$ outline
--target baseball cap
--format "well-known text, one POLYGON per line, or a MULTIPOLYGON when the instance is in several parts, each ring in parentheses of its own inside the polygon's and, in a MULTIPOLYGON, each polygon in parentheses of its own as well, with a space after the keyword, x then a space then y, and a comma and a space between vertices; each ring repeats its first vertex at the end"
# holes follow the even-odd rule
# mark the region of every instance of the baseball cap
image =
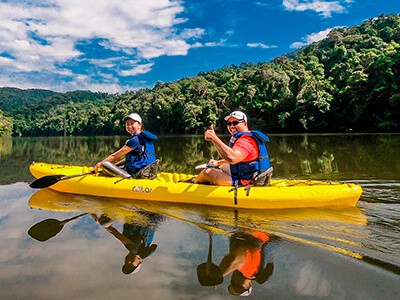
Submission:
POLYGON ((245 297, 250 295, 252 291, 252 287, 251 287, 248 289, 246 289, 242 287, 236 287, 233 285, 229 285, 228 288, 229 293, 234 296, 243 296, 245 297))
POLYGON ((235 270, 232 274, 231 279, 231 283, 228 287, 228 290, 231 295, 238 296, 248 296, 251 294, 252 290, 252 286, 251 285, 248 289, 243 286, 244 282, 247 278, 243 276, 243 275, 239 270, 235 270))
POLYGON ((124 123, 127 119, 131 119, 138 122, 142 124, 142 118, 136 113, 132 113, 128 115, 123 118, 124 123))
POLYGON ((139 272, 141 268, 142 264, 141 262, 140 264, 136 266, 136 267, 131 264, 124 264, 122 268, 122 272, 127 275, 131 274, 135 274, 139 272))
POLYGON ((238 111, 234 111, 232 112, 227 116, 223 119, 226 121, 230 118, 232 117, 240 121, 243 120, 246 122, 247 122, 247 118, 246 114, 242 113, 244 112, 238 111))

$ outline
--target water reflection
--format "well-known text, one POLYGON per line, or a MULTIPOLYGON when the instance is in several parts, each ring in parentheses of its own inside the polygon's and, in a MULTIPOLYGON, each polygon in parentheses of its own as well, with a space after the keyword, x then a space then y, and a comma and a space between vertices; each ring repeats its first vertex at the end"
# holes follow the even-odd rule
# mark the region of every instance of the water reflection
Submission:
POLYGON ((209 241, 207 261, 197 266, 197 275, 199 283, 203 286, 215 286, 221 284, 223 281, 223 274, 221 268, 213 263, 212 260, 212 233, 208 230, 209 236, 209 241))
POLYGON ((247 296, 251 294, 254 280, 259 284, 265 283, 273 273, 274 267, 272 259, 272 251, 267 247, 270 241, 270 237, 267 233, 257 230, 236 231, 229 239, 229 252, 223 258, 220 264, 220 268, 224 277, 231 273, 230 285, 228 286, 228 290, 231 295, 238 296, 247 296))
POLYGON ((32 208, 63 212, 81 212, 73 217, 63 220, 47 219, 35 224, 28 230, 28 234, 36 240, 43 242, 47 241, 59 234, 65 225, 85 215, 90 215, 92 220, 107 232, 117 239, 128 252, 122 260, 122 274, 137 274, 145 260, 149 257, 158 249, 158 245, 153 243, 153 239, 160 224, 168 217, 179 219, 203 229, 208 233, 209 240, 207 260, 196 267, 198 283, 202 286, 216 286, 221 284, 225 281, 227 285, 226 292, 232 295, 240 296, 251 295, 253 288, 253 282, 264 284, 272 274, 274 269, 270 244, 272 239, 270 235, 262 230, 243 228, 237 224, 242 223, 238 213, 235 214, 235 224, 231 226, 216 220, 211 211, 203 211, 201 207, 189 207, 186 217, 179 208, 172 205, 163 206, 169 209, 164 211, 159 209, 163 205, 157 204, 146 207, 146 203, 115 199, 115 200, 59 193, 48 189, 44 189, 35 193, 29 200, 29 204, 32 208), (229 243, 228 250, 218 264, 212 261, 212 241, 214 234, 221 234, 228 237, 229 243), (197 221, 191 220, 195 214, 197 221), (122 230, 118 229, 122 224, 122 230), (198 218, 201 214, 203 219, 198 218))
MULTIPOLYGON (((44 240, 58 233, 64 224, 87 213, 91 215, 96 222, 121 242, 124 247, 129 251, 126 255, 123 269, 123 273, 133 273, 140 261, 149 256, 157 249, 157 245, 151 244, 158 225, 167 217, 180 220, 206 230, 210 236, 209 253, 207 263, 202 265, 197 273, 200 284, 204 286, 217 285, 219 275, 214 278, 212 282, 208 281, 208 277, 217 272, 214 264, 211 260, 212 244, 212 234, 229 236, 229 251, 218 265, 224 277, 231 273, 231 293, 241 291, 239 284, 248 291, 253 280, 260 280, 259 275, 255 270, 262 265, 265 270, 260 273, 267 274, 272 272, 273 266, 260 261, 268 256, 265 250, 271 241, 271 237, 278 237, 335 252, 354 258, 361 259, 363 250, 362 244, 366 237, 365 227, 367 223, 366 217, 360 209, 353 207, 338 210, 332 209, 311 209, 266 211, 252 210, 234 210, 222 208, 184 205, 117 199, 107 199, 95 197, 63 194, 47 189, 43 189, 33 194, 29 201, 29 205, 34 208, 56 211, 65 211, 82 213, 73 218, 62 221, 52 220, 53 232, 42 233, 40 239, 44 240), (117 224, 123 224, 122 232, 117 229, 117 224)), ((50 222, 43 221, 38 224, 50 224, 50 222)), ((36 224, 30 229, 32 237, 32 228, 40 226, 36 224)))
MULTIPOLYGON (((137 209, 131 217, 126 219, 122 226, 122 233, 118 228, 118 217, 114 220, 109 217, 106 213, 99 213, 95 207, 93 211, 87 206, 87 212, 82 213, 73 217, 61 221, 56 219, 51 218, 43 220, 33 225, 27 232, 29 236, 38 241, 44 242, 54 237, 62 231, 64 225, 85 215, 89 214, 96 223, 118 240, 129 251, 123 259, 122 272, 127 275, 138 273, 144 260, 155 252, 158 246, 152 243, 157 226, 164 220, 163 216, 159 214, 137 209)), ((51 206, 42 205, 45 203, 49 204, 53 200, 57 201, 55 205, 60 205, 64 207, 56 210, 69 211, 76 211, 80 209, 72 204, 70 200, 79 201, 79 196, 74 199, 75 196, 68 196, 47 190, 44 190, 32 196, 30 200, 31 206, 39 208, 35 203, 39 199, 44 202, 40 205, 40 209, 45 209, 52 210, 51 206)))
MULTIPOLYGON (((292 285, 300 295, 320 295, 318 287, 320 283, 325 295, 332 295, 333 291, 341 288, 341 284, 350 280, 354 284, 358 284, 358 277, 349 276, 337 283, 332 274, 351 272, 363 274, 366 270, 360 262, 379 267, 393 274, 398 274, 398 267, 386 260, 367 244, 372 231, 367 230, 367 219, 362 210, 355 207, 335 209, 259 210, 240 210, 194 205, 169 204, 142 201, 104 198, 65 194, 46 189, 42 189, 31 196, 29 203, 31 208, 60 212, 76 213, 73 218, 59 221, 58 226, 73 226, 73 219, 83 217, 79 231, 86 231, 90 244, 98 244, 96 254, 108 256, 110 252, 100 247, 105 243, 101 240, 93 241, 90 236, 103 232, 118 244, 112 253, 116 257, 117 263, 108 262, 114 273, 129 274, 126 278, 139 277, 150 285, 159 285, 159 278, 149 274, 157 273, 174 286, 180 282, 189 280, 190 293, 222 293, 228 297, 232 295, 251 295, 256 297, 265 294, 266 290, 275 292, 289 280, 287 284, 292 285), (188 236, 188 231, 177 229, 186 226, 168 227, 172 220, 181 221, 193 228, 199 229, 208 236, 208 246, 202 246, 201 235, 188 236), (164 255, 177 240, 184 243, 173 250, 174 255, 164 255), (333 270, 323 270, 321 262, 328 263, 333 270), (304 256, 306 260, 299 260, 293 256, 304 256), (143 263, 146 268, 137 274, 143 263), (342 262, 331 263, 339 258, 342 262), (153 243, 153 237, 157 237, 156 244, 153 243), (311 278, 313 282, 309 282, 305 278, 311 278), (172 283, 170 276, 175 277, 172 283)), ((40 239, 50 241, 53 237, 48 233, 40 239)), ((287 295, 297 292, 286 291, 287 295)))
POLYGON ((157 248, 157 244, 152 244, 157 225, 164 219, 162 215, 140 211, 138 212, 145 217, 146 221, 143 225, 131 222, 123 224, 123 229, 122 233, 114 226, 112 220, 106 214, 102 214, 99 218, 96 214, 91 214, 94 220, 108 232, 120 241, 129 252, 125 257, 123 266, 122 267, 122 272, 127 275, 138 273, 141 268, 143 260, 155 252, 157 248))
POLYGON ((34 225, 28 230, 28 234, 33 238, 37 240, 42 242, 46 241, 55 236, 60 232, 65 224, 78 218, 82 216, 86 215, 86 213, 84 213, 74 217, 61 221, 52 218, 44 220, 34 225))
POLYGON ((229 252, 224 255, 219 265, 212 263, 212 233, 209 231, 209 244, 207 261, 201 264, 197 268, 197 275, 199 283, 203 286, 215 286, 221 284, 225 278, 231 275, 229 284, 226 289, 231 295, 238 296, 248 296, 252 293, 253 287, 253 281, 262 284, 266 282, 273 273, 274 268, 272 250, 268 246, 270 241, 270 237, 267 233, 257 230, 239 230, 230 236, 229 241, 229 252))
MULTIPOLYGON (((373 178, 390 179, 398 179, 400 162, 398 159, 400 134, 376 135, 273 135, 269 144, 269 149, 272 163, 274 167, 274 177, 281 178, 307 178, 337 180, 357 180, 373 178)), ((126 137, 118 136, 112 137, 57 137, 0 139, 0 184, 7 184, 19 181, 29 182, 32 178, 27 170, 32 161, 78 165, 92 165, 125 141, 126 137), (12 173, 7 170, 11 164, 15 167, 12 173)), ((205 162, 212 157, 218 157, 215 148, 201 136, 162 136, 157 143, 156 151, 161 159, 162 170, 167 172, 192 173, 195 166, 205 162)))

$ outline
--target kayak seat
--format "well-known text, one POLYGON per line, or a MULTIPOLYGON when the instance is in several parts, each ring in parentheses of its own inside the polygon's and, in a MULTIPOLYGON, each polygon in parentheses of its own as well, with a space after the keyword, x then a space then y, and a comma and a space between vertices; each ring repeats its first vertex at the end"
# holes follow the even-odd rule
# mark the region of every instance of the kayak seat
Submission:
POLYGON ((262 172, 256 176, 253 180, 254 182, 254 186, 270 186, 271 184, 271 180, 273 171, 273 167, 271 167, 266 170, 267 171, 262 172))
POLYGON ((120 177, 124 179, 134 178, 139 179, 152 179, 156 178, 159 172, 160 168, 159 160, 157 158, 157 160, 141 169, 135 174, 130 174, 123 169, 110 162, 106 162, 102 163, 102 169, 105 174, 109 176, 115 176, 120 177))
POLYGON ((160 170, 160 162, 158 158, 157 160, 139 170, 137 173, 132 176, 132 177, 140 179, 152 179, 156 178, 160 170))

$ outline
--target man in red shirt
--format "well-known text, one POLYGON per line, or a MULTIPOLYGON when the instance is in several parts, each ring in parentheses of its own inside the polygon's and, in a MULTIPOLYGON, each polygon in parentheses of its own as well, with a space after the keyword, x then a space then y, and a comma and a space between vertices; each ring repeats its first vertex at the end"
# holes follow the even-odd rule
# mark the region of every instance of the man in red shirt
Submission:
MULTIPOLYGON (((215 133, 213 125, 211 125, 209 129, 205 132, 205 140, 211 141, 216 148, 222 158, 219 160, 210 159, 209 164, 214 166, 218 166, 220 168, 208 168, 203 170, 196 178, 194 182, 197 183, 209 182, 216 185, 223 185, 227 186, 232 185, 232 179, 230 166, 242 162, 249 162, 257 160, 259 157, 259 149, 256 141, 253 137, 246 135, 241 136, 232 142, 233 146, 226 145, 215 133)), ((235 111, 224 118, 227 123, 227 127, 232 137, 239 132, 249 132, 248 126, 247 117, 242 111, 235 111)), ((244 185, 248 184, 251 180, 241 180, 241 184, 244 185)))

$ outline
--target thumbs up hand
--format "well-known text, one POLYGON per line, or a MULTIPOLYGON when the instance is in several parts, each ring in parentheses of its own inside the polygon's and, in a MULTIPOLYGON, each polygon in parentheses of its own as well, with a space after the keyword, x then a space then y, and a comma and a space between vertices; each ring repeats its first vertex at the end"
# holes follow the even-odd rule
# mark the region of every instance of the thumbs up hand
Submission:
POLYGON ((213 124, 211 124, 209 129, 207 130, 206 131, 204 136, 205 140, 210 141, 212 141, 216 136, 216 135, 213 124))

